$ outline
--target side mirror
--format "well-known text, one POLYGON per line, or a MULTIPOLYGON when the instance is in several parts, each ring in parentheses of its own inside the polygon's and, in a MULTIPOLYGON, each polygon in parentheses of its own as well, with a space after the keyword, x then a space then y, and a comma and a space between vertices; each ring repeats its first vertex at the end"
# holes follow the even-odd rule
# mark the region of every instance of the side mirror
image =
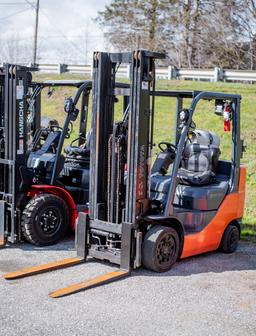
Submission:
POLYGON ((184 123, 189 119, 189 110, 187 109, 182 109, 179 113, 179 120, 184 123))
POLYGON ((73 101, 72 97, 69 97, 65 99, 65 103, 64 108, 65 112, 70 115, 70 119, 71 121, 75 121, 78 115, 79 111, 75 106, 74 102, 73 101))
POLYGON ((50 88, 49 86, 47 94, 48 98, 50 98, 53 94, 55 90, 54 88, 50 88))
POLYGON ((66 113, 71 114, 73 112, 75 105, 74 107, 74 103, 72 97, 69 97, 65 99, 65 102, 64 109, 66 113))

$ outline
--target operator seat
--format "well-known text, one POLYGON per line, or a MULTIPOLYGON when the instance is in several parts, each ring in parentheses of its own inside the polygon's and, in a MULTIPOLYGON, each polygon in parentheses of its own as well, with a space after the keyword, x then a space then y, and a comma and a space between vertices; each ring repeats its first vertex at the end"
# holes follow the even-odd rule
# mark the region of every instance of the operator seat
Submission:
POLYGON ((64 148, 65 155, 66 153, 68 157, 77 157, 79 156, 84 157, 89 155, 90 151, 90 149, 86 147, 84 148, 82 148, 78 146, 68 146, 64 148))
POLYGON ((67 156, 67 158, 88 158, 90 155, 90 145, 91 131, 89 131, 86 136, 86 139, 84 147, 76 146, 71 145, 64 148, 64 151, 67 156))
MULTIPOLYGON (((217 209, 228 191, 229 175, 218 174, 220 149, 219 150, 220 141, 218 136, 212 132, 195 130, 190 135, 184 149, 180 168, 177 175, 177 185, 173 203, 175 207, 194 210, 213 210, 217 209)), ((171 175, 159 172, 154 173, 151 177, 151 199, 163 205, 165 204, 171 181, 171 175)))
MULTIPOLYGON (((76 205, 77 204, 82 205, 83 208, 86 203, 89 196, 89 182, 90 160, 90 144, 91 132, 88 132, 85 138, 85 143, 81 147, 72 145, 64 148, 66 155, 64 167, 59 176, 59 180, 65 188, 71 195, 76 205)), ((80 139, 73 140, 73 143, 80 139)))

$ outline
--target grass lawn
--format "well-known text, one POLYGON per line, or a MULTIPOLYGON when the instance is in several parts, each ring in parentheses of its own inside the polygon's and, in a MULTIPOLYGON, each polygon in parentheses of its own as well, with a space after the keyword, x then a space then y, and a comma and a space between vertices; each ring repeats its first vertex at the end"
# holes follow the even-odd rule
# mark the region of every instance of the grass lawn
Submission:
MULTIPOLYGON (((242 161, 247 166, 247 188, 245 212, 243 220, 243 236, 252 236, 256 234, 256 85, 236 83, 216 83, 189 81, 176 81, 158 80, 157 85, 157 89, 168 90, 188 90, 215 91, 232 93, 236 93, 242 95, 241 110, 241 137, 245 140, 246 148, 246 152, 242 161)), ((229 159, 231 155, 231 144, 230 133, 223 133, 223 119, 214 114, 214 102, 199 102, 194 119, 199 129, 207 129, 216 132, 221 138, 221 159, 229 159)), ((155 143, 162 141, 171 141, 173 136, 173 119, 175 111, 175 100, 171 98, 156 98, 155 121, 155 143)), ((42 96, 42 115, 57 118, 61 124, 65 117, 65 113, 63 109, 64 103, 64 98, 73 94, 76 89, 62 88, 56 88, 54 93, 51 98, 47 98, 47 89, 42 96)), ((59 79, 67 78, 78 79, 85 79, 80 75, 43 75, 37 74, 34 80, 59 79)), ((77 134, 76 130, 78 125, 74 125, 74 131, 71 138, 76 138, 77 134)), ((184 106, 189 107, 190 101, 185 99, 184 106)))

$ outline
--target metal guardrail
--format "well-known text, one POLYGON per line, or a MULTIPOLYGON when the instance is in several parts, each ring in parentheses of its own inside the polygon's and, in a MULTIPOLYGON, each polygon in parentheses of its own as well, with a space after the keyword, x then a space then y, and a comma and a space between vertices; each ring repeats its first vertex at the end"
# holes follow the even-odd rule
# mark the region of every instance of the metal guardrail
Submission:
MULTIPOLYGON (((247 82, 251 83, 256 82, 256 71, 248 70, 235 70, 215 68, 213 69, 178 69, 172 66, 166 67, 158 67, 156 70, 156 74, 157 78, 165 79, 169 80, 174 79, 195 80, 200 81, 210 81, 214 82, 221 81, 228 81, 232 82, 236 81, 241 82, 247 82)), ((37 67, 39 72, 46 73, 51 73, 60 74, 64 73, 83 74, 88 76, 92 76, 92 65, 80 65, 58 64, 38 64, 37 67)), ((122 78, 129 78, 130 72, 129 66, 123 66, 121 65, 118 70, 117 77, 122 78)))

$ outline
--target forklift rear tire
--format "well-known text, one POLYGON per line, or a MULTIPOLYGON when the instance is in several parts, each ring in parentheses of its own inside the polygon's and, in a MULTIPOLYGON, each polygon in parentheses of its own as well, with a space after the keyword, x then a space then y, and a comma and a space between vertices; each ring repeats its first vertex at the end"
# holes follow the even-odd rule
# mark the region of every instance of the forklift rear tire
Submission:
POLYGON ((144 267, 150 270, 157 272, 165 272, 171 269, 172 265, 177 261, 179 254, 180 244, 180 240, 177 232, 174 228, 156 225, 149 230, 145 236, 142 246, 142 262, 144 267))
POLYGON ((66 233, 68 229, 69 225, 69 210, 66 203, 60 197, 50 194, 39 194, 31 199, 26 206, 23 212, 21 220, 21 226, 22 232, 26 240, 31 243, 38 246, 45 246, 54 244, 62 238, 66 233))
POLYGON ((238 230, 237 226, 230 224, 225 230, 223 235, 222 238, 219 250, 225 253, 232 253, 236 251, 240 237, 239 228, 238 230))

